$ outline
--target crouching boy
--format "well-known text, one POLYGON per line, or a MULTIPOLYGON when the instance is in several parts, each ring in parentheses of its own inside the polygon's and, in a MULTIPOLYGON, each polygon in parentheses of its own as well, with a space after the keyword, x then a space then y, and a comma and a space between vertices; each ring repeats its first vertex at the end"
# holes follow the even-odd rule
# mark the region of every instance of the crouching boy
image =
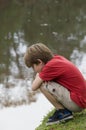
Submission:
POLYGON ((47 123, 48 125, 51 124, 59 123, 59 122, 68 120, 73 118, 73 116, 72 112, 77 112, 81 111, 86 108, 86 82, 84 78, 78 68, 71 62, 62 56, 58 55, 54 55, 53 53, 48 47, 41 43, 36 43, 38 44, 34 44, 27 48, 26 52, 24 56, 25 63, 27 66, 28 67, 32 67, 33 69, 37 74, 32 84, 32 90, 34 91, 38 89, 42 90, 41 91, 45 96, 53 105, 56 109, 55 113, 48 119, 47 123))

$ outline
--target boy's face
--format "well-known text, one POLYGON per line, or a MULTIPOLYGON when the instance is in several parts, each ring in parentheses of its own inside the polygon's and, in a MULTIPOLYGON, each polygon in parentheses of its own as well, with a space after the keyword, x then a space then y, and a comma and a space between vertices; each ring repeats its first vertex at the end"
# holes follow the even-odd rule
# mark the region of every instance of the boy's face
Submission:
POLYGON ((41 72, 42 68, 44 67, 44 63, 40 60, 40 63, 38 64, 33 64, 33 67, 32 67, 35 72, 37 73, 41 72))

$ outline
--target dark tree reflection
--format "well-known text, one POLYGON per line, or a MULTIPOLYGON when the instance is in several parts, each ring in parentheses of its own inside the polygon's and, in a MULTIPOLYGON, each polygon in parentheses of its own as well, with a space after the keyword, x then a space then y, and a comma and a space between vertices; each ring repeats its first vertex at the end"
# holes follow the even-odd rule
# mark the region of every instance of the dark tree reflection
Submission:
POLYGON ((1 103, 2 101, 3 106, 17 105, 25 103, 30 103, 34 101, 36 101, 36 93, 39 93, 39 90, 35 93, 31 91, 31 81, 32 83, 34 73, 32 69, 29 69, 25 66, 23 58, 26 49, 28 45, 34 44, 37 42, 42 42, 48 46, 54 53, 57 53, 63 55, 73 62, 78 65, 80 64, 83 58, 83 56, 86 52, 86 25, 85 27, 86 19, 86 1, 84 0, 68 0, 70 1, 62 0, 46 0, 48 1, 42 0, 44 1, 38 0, 39 1, 33 0, 1 0, 0 3, 0 92, 1 90, 0 99, 1 103), (17 92, 17 97, 16 95, 17 92))

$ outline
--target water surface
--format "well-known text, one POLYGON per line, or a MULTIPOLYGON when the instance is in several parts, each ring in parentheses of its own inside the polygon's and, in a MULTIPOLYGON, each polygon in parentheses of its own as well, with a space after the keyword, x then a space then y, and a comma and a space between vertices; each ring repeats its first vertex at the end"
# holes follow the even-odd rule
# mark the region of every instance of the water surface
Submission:
POLYGON ((86 71, 85 66, 86 62, 86 1, 84 0, 74 0, 70 0, 66 2, 66 0, 50 0, 44 1, 46 0, 40 1, 32 0, 26 1, 28 0, 1 0, 0 3, 0 106, 1 108, 5 107, 9 107, 26 105, 26 104, 30 106, 33 101, 36 105, 37 98, 38 100, 37 96, 40 92, 39 91, 35 92, 31 92, 31 85, 33 78, 34 73, 32 69, 29 69, 25 66, 23 58, 24 54, 26 50, 27 46, 34 44, 38 42, 41 42, 48 46, 54 53, 57 53, 64 56, 73 62, 80 70, 83 74, 85 78, 86 76, 86 71))

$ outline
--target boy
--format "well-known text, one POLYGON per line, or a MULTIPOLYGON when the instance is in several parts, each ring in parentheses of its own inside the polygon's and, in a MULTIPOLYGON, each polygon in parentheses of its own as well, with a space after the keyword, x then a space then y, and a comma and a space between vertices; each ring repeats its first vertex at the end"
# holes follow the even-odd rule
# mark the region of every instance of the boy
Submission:
POLYGON ((48 47, 41 43, 37 43, 27 48, 27 50, 24 56, 25 63, 27 66, 28 67, 32 67, 33 69, 37 74, 32 84, 32 90, 34 91, 38 89, 42 90, 41 91, 46 97, 54 106, 56 109, 55 113, 48 119, 47 125, 58 123, 62 121, 65 121, 73 118, 72 112, 78 112, 86 108, 86 82, 82 75, 76 66, 72 63, 62 56, 58 55, 54 55, 53 53, 48 47))

